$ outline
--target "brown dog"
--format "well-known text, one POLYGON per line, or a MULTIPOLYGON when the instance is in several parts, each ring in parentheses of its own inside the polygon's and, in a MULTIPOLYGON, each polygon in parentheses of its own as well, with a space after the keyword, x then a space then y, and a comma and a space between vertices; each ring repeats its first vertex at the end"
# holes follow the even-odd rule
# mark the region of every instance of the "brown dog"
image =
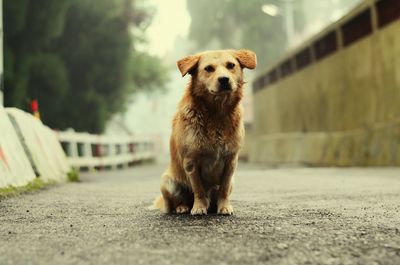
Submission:
POLYGON ((189 72, 192 77, 180 102, 173 120, 172 134, 170 140, 170 148, 171 160, 168 168, 161 178, 161 196, 154 202, 154 208, 158 208, 167 213, 188 213, 191 209, 191 214, 196 215, 207 214, 207 211, 215 211, 219 214, 229 215, 234 212, 229 200, 233 182, 233 175, 237 165, 238 155, 244 135, 244 128, 242 118, 241 101, 243 94, 243 68, 255 69, 256 65, 256 55, 250 50, 219 50, 217 51, 209 51, 185 57, 177 62, 178 67, 183 77, 189 72))

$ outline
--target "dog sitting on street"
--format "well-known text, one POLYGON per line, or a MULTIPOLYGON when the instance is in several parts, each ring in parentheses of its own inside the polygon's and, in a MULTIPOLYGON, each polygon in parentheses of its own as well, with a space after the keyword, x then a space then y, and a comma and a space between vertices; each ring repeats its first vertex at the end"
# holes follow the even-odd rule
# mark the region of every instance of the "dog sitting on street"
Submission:
POLYGON ((186 57, 176 62, 183 78, 186 74, 191 74, 191 79, 178 106, 178 110, 173 119, 172 132, 170 140, 170 148, 171 160, 167 169, 161 178, 161 196, 155 200, 153 207, 161 210, 166 213, 176 213, 181 214, 191 212, 192 215, 202 215, 215 211, 219 214, 228 215, 234 214, 229 198, 232 191, 233 177, 238 161, 238 154, 242 144, 244 133, 241 102, 243 95, 243 68, 254 69, 257 65, 255 52, 247 50, 218 50, 216 51, 208 51, 186 57))

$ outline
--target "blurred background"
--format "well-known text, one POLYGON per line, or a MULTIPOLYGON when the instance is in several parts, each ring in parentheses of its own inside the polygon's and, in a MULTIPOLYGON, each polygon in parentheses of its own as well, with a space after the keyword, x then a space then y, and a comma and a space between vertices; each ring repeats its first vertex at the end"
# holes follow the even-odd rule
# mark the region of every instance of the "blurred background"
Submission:
POLYGON ((247 84, 244 102, 247 136, 241 159, 253 162, 269 164, 299 164, 315 166, 343 166, 400 165, 400 72, 399 1, 389 0, 204 0, 3 0, 3 52, 4 70, 2 90, 4 105, 23 109, 31 112, 38 108, 42 121, 55 130, 73 129, 80 132, 114 135, 146 135, 155 138, 159 160, 168 161, 168 141, 171 129, 171 120, 188 79, 181 77, 176 67, 176 61, 185 55, 209 49, 245 48, 256 51, 259 65, 255 71, 246 71, 247 84))

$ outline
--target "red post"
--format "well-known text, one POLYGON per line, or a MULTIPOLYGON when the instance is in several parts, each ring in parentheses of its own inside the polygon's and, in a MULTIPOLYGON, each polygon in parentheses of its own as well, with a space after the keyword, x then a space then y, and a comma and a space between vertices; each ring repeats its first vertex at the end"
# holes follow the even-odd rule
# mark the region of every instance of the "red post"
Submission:
POLYGON ((36 99, 32 99, 30 104, 31 110, 31 111, 34 116, 35 117, 40 120, 40 116, 38 102, 36 99))

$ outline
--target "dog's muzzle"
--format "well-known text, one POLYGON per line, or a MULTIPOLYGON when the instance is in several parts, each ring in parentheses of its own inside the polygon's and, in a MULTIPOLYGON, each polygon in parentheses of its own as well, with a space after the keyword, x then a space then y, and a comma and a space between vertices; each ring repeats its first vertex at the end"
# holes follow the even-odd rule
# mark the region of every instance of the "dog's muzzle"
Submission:
POLYGON ((219 91, 222 92, 228 92, 232 90, 232 85, 231 87, 230 81, 228 77, 219 77, 218 79, 219 87, 219 91))

